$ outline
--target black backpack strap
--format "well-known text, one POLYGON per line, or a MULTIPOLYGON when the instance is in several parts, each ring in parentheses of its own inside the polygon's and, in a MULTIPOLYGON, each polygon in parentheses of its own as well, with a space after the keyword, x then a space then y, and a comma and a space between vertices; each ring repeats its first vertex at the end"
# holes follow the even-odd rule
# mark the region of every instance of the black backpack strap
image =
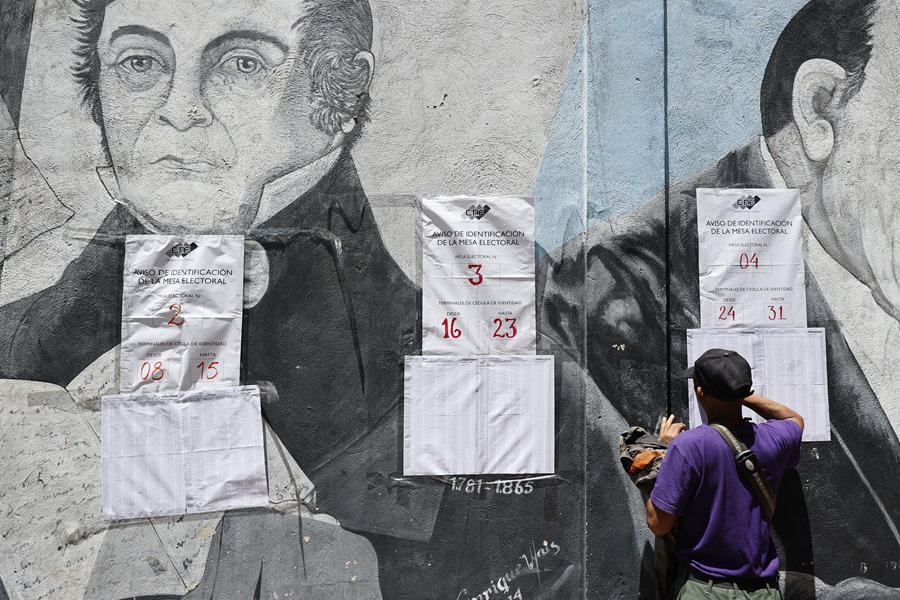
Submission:
POLYGON ((731 432, 729 428, 719 423, 710 423, 711 427, 715 429, 729 445, 733 452, 738 470, 750 485, 771 521, 776 507, 776 499, 772 486, 763 473, 755 454, 731 432))

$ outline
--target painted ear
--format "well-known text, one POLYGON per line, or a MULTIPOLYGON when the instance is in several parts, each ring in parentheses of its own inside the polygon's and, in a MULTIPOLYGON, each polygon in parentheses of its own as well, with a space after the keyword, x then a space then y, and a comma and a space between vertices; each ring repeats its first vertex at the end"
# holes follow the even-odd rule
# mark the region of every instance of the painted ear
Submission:
POLYGON ((794 122, 798 129, 806 155, 810 160, 818 162, 827 159, 833 150, 835 140, 834 125, 843 101, 848 76, 844 69, 835 62, 824 59, 809 59, 799 67, 794 80, 792 110, 794 122))
POLYGON ((374 57, 372 53, 367 51, 359 51, 354 57, 353 62, 361 69, 365 69, 366 77, 362 92, 368 93, 374 73, 374 57))
MULTIPOLYGON (((356 54, 352 60, 354 66, 356 87, 356 98, 359 99, 368 94, 374 73, 374 57, 372 53, 367 51, 361 51, 356 54)), ((348 134, 353 131, 357 123, 356 118, 350 118, 342 121, 341 126, 343 133, 348 134)))

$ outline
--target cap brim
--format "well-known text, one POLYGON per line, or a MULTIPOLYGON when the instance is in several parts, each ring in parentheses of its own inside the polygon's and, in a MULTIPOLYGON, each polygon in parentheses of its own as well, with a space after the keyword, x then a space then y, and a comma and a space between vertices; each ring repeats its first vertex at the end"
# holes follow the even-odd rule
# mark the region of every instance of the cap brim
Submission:
POLYGON ((682 378, 685 379, 693 379, 694 377, 694 368, 693 366, 688 368, 682 373, 682 378))

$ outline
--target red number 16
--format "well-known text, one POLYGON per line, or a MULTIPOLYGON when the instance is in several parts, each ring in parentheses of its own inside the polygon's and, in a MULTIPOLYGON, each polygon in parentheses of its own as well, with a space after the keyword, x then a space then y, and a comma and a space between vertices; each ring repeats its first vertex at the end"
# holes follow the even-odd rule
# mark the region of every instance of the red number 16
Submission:
POLYGON ((460 328, 456 326, 457 318, 453 317, 455 318, 449 319, 445 318, 442 323, 444 330, 443 338, 446 339, 450 338, 454 339, 458 339, 462 336, 462 332, 460 328))

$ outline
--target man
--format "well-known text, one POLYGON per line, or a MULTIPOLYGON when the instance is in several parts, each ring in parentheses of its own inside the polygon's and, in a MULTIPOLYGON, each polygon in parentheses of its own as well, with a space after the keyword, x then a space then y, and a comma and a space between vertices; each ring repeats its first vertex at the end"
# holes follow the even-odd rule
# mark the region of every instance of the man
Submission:
MULTIPOLYGON (((281 399, 264 407, 265 418, 315 486, 314 509, 336 518, 343 528, 365 535, 375 549, 382 595, 388 598, 455 597, 462 589, 487 588, 523 554, 552 541, 563 549, 515 575, 524 594, 538 587, 563 596, 580 584, 578 490, 557 496, 543 490, 525 495, 448 494, 442 481, 402 479, 398 419, 404 355, 420 352, 417 291, 385 249, 348 151, 367 119, 368 91, 373 72, 371 13, 366 0, 150 0, 79 0, 77 75, 93 118, 101 128, 110 166, 99 171, 116 205, 85 252, 68 267, 58 285, 0 309, 0 377, 48 381, 64 385, 119 343, 123 235, 144 232, 241 232, 261 248, 258 291, 249 301, 243 325, 242 380, 272 382, 281 399), (473 535, 485 536, 491 543, 474 542, 473 535)), ((228 513, 218 528, 203 580, 189 598, 220 598, 254 589, 263 597, 326 593, 314 587, 335 574, 313 577, 295 565, 300 560, 314 575, 323 573, 300 544, 285 548, 260 537, 284 527, 254 515, 228 513)), ((371 581, 343 581, 339 592, 369 598, 371 581)), ((283 539, 322 544, 324 537, 308 526, 283 539)), ((577 470, 576 457, 561 453, 560 470, 577 470)), ((357 561, 371 566, 372 557, 363 552, 357 561)), ((345 537, 338 545, 360 549, 345 537)))
MULTIPOLYGON (((402 339, 415 348, 415 323, 404 317, 415 310, 415 291, 383 246, 348 151, 367 118, 368 88, 373 72, 371 15, 366 1, 327 0, 311 3, 282 0, 223 2, 147 2, 131 0, 79 0, 76 79, 82 84, 85 102, 101 130, 110 168, 99 170, 115 204, 87 249, 68 268, 57 285, 2 308, 1 376, 65 384, 119 343, 123 236, 139 232, 245 233, 262 264, 255 275, 265 282, 250 301, 244 326, 243 379, 272 381, 282 400, 266 406, 266 417, 319 489, 319 509, 365 531, 394 501, 383 499, 366 514, 357 507, 382 490, 367 485, 368 472, 396 471, 395 428, 402 339), (346 494, 333 493, 332 480, 344 479, 346 494), (387 423, 374 437, 375 423, 387 423)), ((278 550, 283 557, 305 557, 315 576, 299 582, 293 569, 260 584, 263 590, 308 591, 332 582, 336 557, 303 551, 295 546, 278 550)), ((264 545, 245 544, 240 553, 248 572, 229 566, 234 593, 255 586, 264 545)), ((259 515, 227 514, 213 543, 220 548, 248 531, 265 531, 259 515)), ((378 572, 370 543, 329 531, 319 531, 318 539, 330 539, 378 572)), ((378 581, 367 575, 345 585, 364 597, 378 592, 378 581)), ((423 529, 432 517, 422 510, 406 520, 423 529)), ((329 527, 310 522, 303 528, 306 534, 329 527)), ((423 492, 435 505, 440 489, 423 492)), ((197 594, 218 571, 213 567, 197 594)), ((113 544, 116 529, 103 542, 113 544)))
MULTIPOLYGON (((826 329, 832 443, 804 445, 799 464, 802 479, 791 470, 785 476, 774 526, 788 572, 805 574, 787 579, 787 587, 809 593, 811 574, 831 585, 860 575, 893 586, 900 586, 900 573, 884 561, 900 559, 900 442, 884 407, 896 406, 896 385, 891 385, 897 345, 890 343, 897 331, 896 254, 890 250, 898 232, 893 163, 900 154, 892 111, 895 102, 898 7, 896 2, 813 0, 797 13, 780 36, 767 67, 761 97, 765 137, 731 153, 706 172, 670 188, 668 193, 568 244, 550 258, 543 272, 543 304, 540 327, 546 335, 585 363, 597 385, 630 423, 646 423, 647 415, 659 414, 658 399, 666 396, 668 373, 681 371, 687 358, 685 329, 700 327, 695 188, 801 188, 804 220, 809 234, 806 243, 808 325, 826 329)), ((687 412, 687 389, 674 384, 670 399, 676 410, 687 412)))
MULTIPOLYGON (((646 508, 648 526, 657 535, 666 535, 678 524, 676 555, 682 564, 674 595, 680 598, 709 598, 714 588, 726 588, 711 597, 730 597, 737 588, 752 597, 771 598, 770 592, 781 596, 777 586, 778 556, 769 531, 769 516, 759 498, 737 467, 733 450, 717 430, 706 424, 684 433, 663 432, 671 441, 646 508)), ((752 393, 751 366, 735 351, 712 349, 703 353, 685 375, 692 379, 698 402, 711 422, 724 425, 755 455, 758 465, 776 493, 785 470, 797 466, 804 420, 798 413, 778 403, 752 393), (742 420, 742 404, 769 421, 759 426, 742 420)))
MULTIPOLYGON (((111 167, 100 171, 116 203, 88 249, 70 265, 58 285, 5 307, 2 375, 65 384, 119 342, 120 297, 124 234, 161 231, 245 233, 266 251, 261 276, 269 279, 265 294, 249 309, 244 332, 244 379, 272 381, 284 401, 268 406, 267 416, 277 431, 315 430, 316 435, 283 436, 292 455, 303 458, 305 470, 327 472, 331 461, 395 408, 399 397, 397 357, 402 355, 401 340, 415 348, 415 324, 399 315, 414 314, 415 291, 383 246, 348 151, 355 132, 365 120, 371 71, 371 16, 366 2, 337 0, 309 4, 283 0, 219 2, 82 1, 77 75, 92 113, 101 126, 111 167), (330 397, 330 402, 307 402, 299 409, 301 389, 315 398, 330 397), (309 360, 319 348, 327 349, 328 361, 309 360), (335 31, 334 13, 347 10, 335 31), (393 357, 379 344, 390 338, 393 357), (71 343, 47 343, 58 334, 71 343), (393 370, 397 377, 378 377, 393 370)), ((353 509, 331 506, 331 513, 349 521, 361 518, 353 509)), ((366 488, 365 473, 357 485, 366 488)))

